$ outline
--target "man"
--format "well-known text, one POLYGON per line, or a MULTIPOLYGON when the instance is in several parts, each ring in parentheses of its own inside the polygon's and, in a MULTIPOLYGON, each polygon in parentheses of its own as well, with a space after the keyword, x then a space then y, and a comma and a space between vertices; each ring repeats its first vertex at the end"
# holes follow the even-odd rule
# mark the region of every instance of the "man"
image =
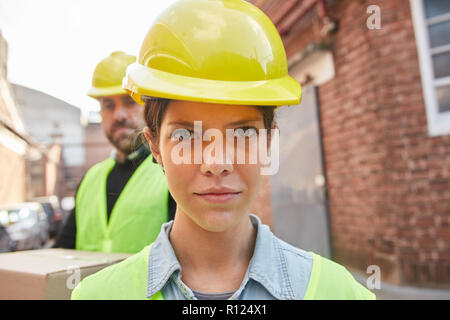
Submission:
POLYGON ((55 247, 69 248, 90 251, 135 253, 154 241, 160 230, 161 224, 172 219, 175 213, 176 205, 169 192, 164 174, 159 165, 154 163, 148 147, 144 145, 137 146, 137 134, 144 126, 143 114, 144 108, 135 102, 122 88, 122 79, 125 75, 127 66, 135 61, 136 57, 120 52, 113 52, 99 63, 95 69, 92 81, 92 87, 87 94, 99 101, 101 109, 102 126, 105 134, 115 149, 115 156, 107 159, 93 166, 86 174, 79 185, 75 199, 75 207, 55 243, 55 247))

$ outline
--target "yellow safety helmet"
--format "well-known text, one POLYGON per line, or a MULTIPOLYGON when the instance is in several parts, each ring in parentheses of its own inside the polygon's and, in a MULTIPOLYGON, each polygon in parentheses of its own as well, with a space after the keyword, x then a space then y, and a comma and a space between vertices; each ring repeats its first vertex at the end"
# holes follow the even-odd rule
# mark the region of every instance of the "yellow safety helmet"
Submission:
POLYGON ((158 17, 145 38, 140 50, 138 61, 128 66, 126 76, 123 80, 123 86, 137 103, 144 104, 143 96, 214 103, 254 105, 270 105, 277 106, 298 104, 301 99, 301 88, 299 82, 289 76, 285 50, 280 36, 271 20, 258 8, 244 0, 180 0, 170 7, 158 17))
POLYGON ((126 73, 127 66, 136 61, 136 57, 120 51, 116 51, 111 53, 108 57, 100 61, 96 67, 92 79, 92 86, 88 91, 87 95, 94 98, 105 96, 127 94, 127 91, 122 88, 122 80, 126 73))

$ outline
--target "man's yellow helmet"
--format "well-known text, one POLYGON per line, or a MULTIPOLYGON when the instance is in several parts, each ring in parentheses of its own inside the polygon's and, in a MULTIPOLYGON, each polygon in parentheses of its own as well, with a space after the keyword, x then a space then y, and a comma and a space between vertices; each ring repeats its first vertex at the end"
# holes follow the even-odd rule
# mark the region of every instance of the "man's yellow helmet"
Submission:
POLYGON ((145 38, 140 50, 138 61, 128 67, 126 76, 123 80, 123 86, 138 103, 144 104, 143 96, 214 103, 253 105, 271 105, 275 106, 299 104, 301 97, 301 88, 298 82, 289 76, 285 49, 275 26, 263 12, 253 5, 243 0, 180 0, 158 17, 145 38))
POLYGON ((122 80, 126 73, 126 68, 132 63, 136 61, 136 57, 120 51, 117 51, 112 53, 106 58, 100 61, 96 67, 92 79, 92 86, 88 91, 87 95, 95 98, 105 96, 127 94, 127 91, 122 88, 122 80))

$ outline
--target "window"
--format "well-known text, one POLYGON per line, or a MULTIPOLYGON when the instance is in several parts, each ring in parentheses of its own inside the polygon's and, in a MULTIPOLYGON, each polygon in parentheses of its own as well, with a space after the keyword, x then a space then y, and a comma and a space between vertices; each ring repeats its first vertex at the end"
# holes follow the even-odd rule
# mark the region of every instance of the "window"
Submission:
POLYGON ((422 77, 422 84, 424 92, 429 132, 431 136, 450 134, 450 0, 410 0, 418 50, 422 77))

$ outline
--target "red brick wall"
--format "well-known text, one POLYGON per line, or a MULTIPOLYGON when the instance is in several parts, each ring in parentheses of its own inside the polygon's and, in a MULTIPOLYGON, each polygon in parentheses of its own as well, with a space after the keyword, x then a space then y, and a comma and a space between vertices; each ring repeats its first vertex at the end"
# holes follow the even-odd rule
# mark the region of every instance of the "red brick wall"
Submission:
MULTIPOLYGON (((429 138, 416 45, 409 1, 401 0, 379 1, 351 0, 338 0, 329 9, 329 15, 340 23, 338 32, 331 37, 336 75, 334 79, 319 87, 319 97, 328 189, 333 248, 336 260, 351 268, 355 268, 364 272, 370 264, 380 265, 382 280, 393 283, 424 285, 450 285, 450 177, 450 136, 429 138), (367 7, 374 4, 381 7, 382 30, 370 30, 366 27, 367 7)), ((283 39, 289 57, 318 37, 317 26, 312 21, 305 25, 304 21, 296 25, 283 39)))
POLYGON ((399 268, 396 253, 397 240, 398 213, 391 198, 392 186, 388 183, 390 173, 386 168, 390 157, 387 127, 393 121, 385 116, 394 106, 386 100, 386 92, 392 89, 392 69, 395 65, 393 54, 395 44, 389 43, 392 32, 384 20, 386 8, 382 8, 383 30, 368 30, 366 26, 366 9, 368 5, 363 1, 338 1, 331 12, 333 19, 339 20, 339 31, 333 39, 333 49, 337 77, 319 88, 319 99, 321 108, 323 137, 328 182, 333 245, 336 259, 346 265, 365 271, 368 265, 376 264, 381 267, 382 281, 399 282, 399 268))

